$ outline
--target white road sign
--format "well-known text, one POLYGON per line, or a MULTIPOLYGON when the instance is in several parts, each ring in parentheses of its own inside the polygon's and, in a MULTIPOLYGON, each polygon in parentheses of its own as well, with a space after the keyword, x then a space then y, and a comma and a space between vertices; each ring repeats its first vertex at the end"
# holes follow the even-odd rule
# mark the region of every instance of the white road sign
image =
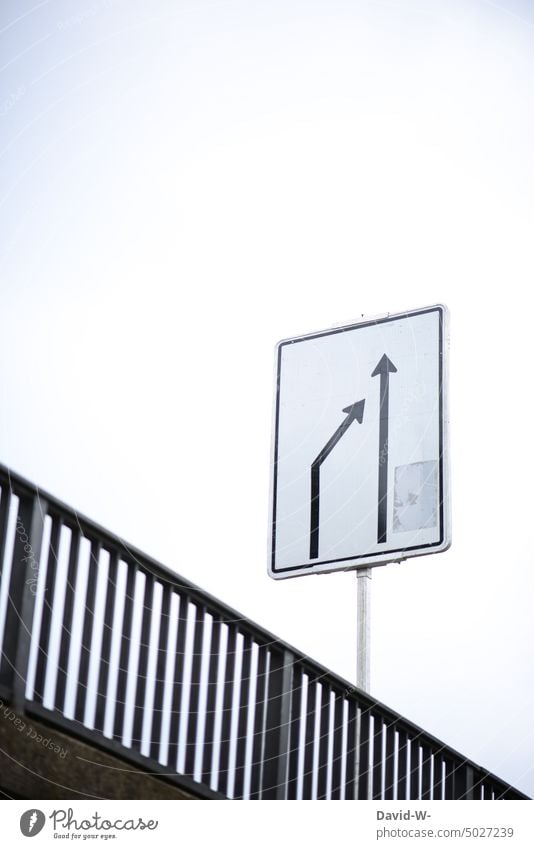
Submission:
POLYGON ((448 456, 447 373, 448 328, 446 307, 438 305, 281 341, 277 346, 272 459, 269 574, 276 579, 386 563, 445 550, 450 546, 450 525, 448 456))

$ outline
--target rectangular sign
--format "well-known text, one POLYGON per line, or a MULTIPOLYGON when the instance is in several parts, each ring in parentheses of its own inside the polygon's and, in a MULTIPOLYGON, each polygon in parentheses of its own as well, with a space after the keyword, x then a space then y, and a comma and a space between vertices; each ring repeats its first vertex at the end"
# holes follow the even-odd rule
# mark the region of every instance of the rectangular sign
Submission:
POLYGON ((450 546, 447 387, 448 312, 442 304, 281 341, 276 348, 276 383, 272 456, 269 573, 275 579, 376 565, 446 550, 450 546))

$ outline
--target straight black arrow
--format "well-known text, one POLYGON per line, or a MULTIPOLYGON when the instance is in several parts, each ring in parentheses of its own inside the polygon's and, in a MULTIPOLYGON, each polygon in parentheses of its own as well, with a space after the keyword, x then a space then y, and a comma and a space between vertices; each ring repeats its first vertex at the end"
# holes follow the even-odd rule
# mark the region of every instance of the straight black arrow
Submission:
POLYGON ((397 369, 385 353, 378 363, 371 376, 380 375, 380 411, 378 459, 379 473, 377 542, 382 543, 387 541, 387 507, 388 485, 388 458, 389 402, 389 373, 396 373, 397 369))
POLYGON ((320 508, 320 467, 355 419, 362 424, 365 402, 365 398, 343 409, 347 416, 328 441, 312 463, 311 468, 311 510, 310 533, 310 559, 317 559, 319 550, 319 530, 320 508))

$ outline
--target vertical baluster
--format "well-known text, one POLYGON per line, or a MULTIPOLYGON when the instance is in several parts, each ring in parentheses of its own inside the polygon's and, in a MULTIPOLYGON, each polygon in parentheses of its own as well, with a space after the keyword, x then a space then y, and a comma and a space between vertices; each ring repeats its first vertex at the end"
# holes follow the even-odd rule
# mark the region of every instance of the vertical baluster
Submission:
POLYGON ((145 573, 145 581, 139 652, 137 668, 137 679, 134 708, 132 739, 132 748, 140 751, 142 746, 142 738, 144 714, 147 685, 148 662, 152 615, 153 611, 154 577, 151 573, 145 573))
POLYGON ((303 799, 308 800, 312 799, 313 784, 313 762, 315 739, 316 705, 317 678, 308 673, 308 679, 305 721, 304 754, 303 783, 303 799))
POLYGON ((162 597, 156 668, 156 677, 153 707, 153 712, 150 736, 150 755, 152 759, 159 760, 165 687, 165 674, 166 670, 171 594, 169 586, 164 584, 162 590, 162 597))
POLYGON ((345 800, 353 800, 358 798, 358 772, 359 750, 359 706, 351 697, 347 701, 347 744, 345 782, 345 800))
POLYGON ((431 769, 432 751, 428 745, 422 745, 422 784, 421 799, 426 801, 431 799, 431 769))
POLYGON ((118 553, 114 551, 110 555, 106 592, 99 673, 94 725, 95 730, 103 731, 104 729, 110 661, 116 591, 118 563, 118 553))
POLYGON ((100 541, 92 541, 88 570, 87 584, 85 602, 80 659, 75 710, 75 719, 83 724, 87 695, 87 688, 89 672, 90 656, 93 630, 96 588, 101 544, 100 541))
POLYGON ((443 792, 443 775, 442 777, 443 759, 441 753, 434 753, 433 794, 433 800, 441 800, 443 792))
POLYGON ((362 705, 360 716, 359 756, 358 796, 360 800, 366 800, 370 798, 369 788, 370 770, 370 710, 362 705))
POLYGON ((127 571, 124 606, 122 620, 119 659, 119 666, 117 680, 115 710, 114 714, 113 735, 115 739, 122 740, 124 727, 125 704, 127 685, 131 634, 132 628, 134 596, 136 586, 137 572, 136 566, 130 562, 126 564, 127 571))
POLYGON ((342 753, 343 731, 343 710, 344 700, 340 694, 336 692, 334 704, 333 737, 332 768, 332 775, 331 796, 332 800, 341 799, 341 772, 343 752, 342 753))
POLYGON ((419 756, 420 748, 417 740, 411 740, 410 743, 410 791, 410 800, 419 800, 419 756))
POLYGON ((240 696, 239 694, 238 720, 234 793, 234 798, 243 798, 244 786, 245 760, 247 738, 246 738, 248 718, 248 709, 250 685, 251 658, 252 652, 252 640, 250 636, 245 635, 243 645, 240 696))
POLYGON ((408 799, 407 772, 407 757, 408 745, 407 734, 403 729, 398 732, 398 758, 397 781, 397 800, 404 800, 408 799))
POLYGON ((38 649, 34 688, 34 701, 42 703, 44 694, 52 616, 52 608, 55 590, 59 544, 61 525, 59 518, 54 518, 52 528, 49 546, 45 582, 45 587, 42 604, 42 611, 38 642, 38 649))
POLYGON ((395 755, 395 744, 396 732, 395 725, 385 726, 386 740, 385 782, 384 793, 385 800, 394 800, 394 777, 395 755))
POLYGON ((202 653, 205 618, 205 607, 197 604, 194 633, 189 706, 189 712, 186 739, 185 775, 194 776, 197 741, 197 735, 202 662, 202 653))
POLYGON ((302 670, 296 666, 294 673, 294 678, 292 696, 291 721, 289 741, 288 797, 288 799, 293 800, 297 799, 298 783, 299 746, 300 736, 300 726, 302 703, 302 670))
POLYGON ((221 623, 219 617, 214 613, 213 618, 210 642, 210 658, 208 672, 206 700, 206 713, 204 735, 202 781, 209 785, 211 780, 212 764, 215 733, 215 720, 217 693, 217 680, 220 652, 221 623))
POLYGON ((319 736, 317 796, 318 800, 325 800, 327 796, 328 755, 329 729, 330 697, 330 689, 324 682, 321 686, 321 700, 320 713, 319 736))
POLYGON ((251 771, 251 782, 250 799, 261 799, 261 788, 263 784, 263 759, 264 737, 264 727, 266 716, 266 706, 265 702, 267 685, 267 650, 264 646, 258 645, 258 664, 256 678, 256 691, 254 711, 254 726, 251 771))
POLYGON ((376 715, 374 716, 373 737, 373 758, 372 781, 372 798, 375 800, 380 800, 382 796, 382 776, 383 754, 382 750, 383 744, 383 729, 384 725, 382 719, 376 715))
POLYGON ((181 711, 181 706, 185 660, 185 649, 189 604, 189 597, 181 594, 180 599, 175 652, 175 659, 173 679, 173 686, 168 753, 168 765, 174 772, 177 768, 181 711))
POLYGON ((235 626, 228 624, 228 637, 226 649, 226 660, 224 681, 220 752, 219 767, 218 790, 224 794, 228 792, 229 759, 233 695, 235 664, 237 632, 235 626))
POLYGON ((71 643, 73 613, 74 607, 74 596, 78 567, 80 544, 80 532, 76 529, 72 529, 65 592, 61 635, 55 698, 54 702, 57 709, 64 713, 65 709, 65 700, 69 655, 71 643))

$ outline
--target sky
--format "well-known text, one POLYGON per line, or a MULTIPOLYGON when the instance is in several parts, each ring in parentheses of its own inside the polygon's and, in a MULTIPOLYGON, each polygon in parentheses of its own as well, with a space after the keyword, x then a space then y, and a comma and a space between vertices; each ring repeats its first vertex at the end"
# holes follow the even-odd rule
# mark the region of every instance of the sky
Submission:
POLYGON ((448 552, 373 569, 371 694, 528 794, 534 794, 534 669, 531 379, 534 177, 534 6, 519 0, 307 0, 87 1, 2 2, 0 10, 0 461, 354 682, 356 663, 356 576, 349 572, 273 582, 267 574, 269 488, 274 349, 278 340, 382 314, 444 302, 450 310, 450 375, 452 546, 448 552))

